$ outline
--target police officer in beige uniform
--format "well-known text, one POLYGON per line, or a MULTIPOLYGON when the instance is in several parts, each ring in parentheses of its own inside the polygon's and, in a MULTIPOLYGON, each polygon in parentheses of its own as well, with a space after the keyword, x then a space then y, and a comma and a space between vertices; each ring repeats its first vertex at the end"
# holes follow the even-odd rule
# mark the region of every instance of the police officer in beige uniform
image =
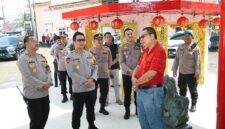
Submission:
MULTIPOLYGON (((137 65, 139 59, 141 54, 140 47, 136 45, 135 40, 134 42, 133 30, 129 28, 128 28, 124 30, 124 34, 126 39, 126 42, 120 46, 120 62, 122 69, 123 86, 125 95, 124 99, 124 103, 125 109, 124 119, 129 119, 130 115, 131 94, 132 90, 132 84, 131 77, 133 73, 133 71, 137 65)), ((135 106, 136 104, 136 92, 134 92, 135 102, 135 106)), ((136 115, 137 113, 137 108, 136 110, 136 115)))
POLYGON ((75 46, 75 50, 69 54, 66 58, 66 68, 69 75, 72 79, 73 84, 72 82, 73 102, 72 123, 72 125, 73 129, 79 129, 80 125, 80 119, 82 115, 84 104, 86 105, 86 109, 87 111, 86 116, 89 124, 89 128, 87 129, 97 129, 97 128, 94 123, 95 117, 95 113, 94 109, 96 98, 96 94, 94 82, 96 82, 97 78, 97 67, 94 61, 93 55, 89 52, 84 50, 85 44, 85 38, 84 34, 80 32, 76 32, 73 37, 73 41, 75 46))
POLYGON ((48 118, 50 107, 49 102, 50 104, 49 97, 49 89, 52 84, 51 72, 49 66, 45 57, 35 52, 38 50, 38 42, 31 36, 26 36, 24 39, 24 43, 26 47, 26 51, 19 58, 17 63, 20 73, 21 71, 22 77, 23 88, 24 100, 26 101, 28 112, 28 114, 30 118, 30 129, 44 129, 46 123, 48 118))
POLYGON ((198 96, 197 87, 197 80, 199 80, 201 72, 200 67, 200 51, 198 46, 192 41, 194 36, 193 37, 193 33, 190 31, 185 31, 184 34, 184 41, 185 43, 179 46, 177 51, 175 59, 173 65, 172 69, 173 73, 173 76, 176 77, 178 68, 179 67, 178 87, 180 88, 180 95, 182 96, 186 96, 187 89, 187 85, 191 94, 192 103, 190 111, 193 112, 197 111, 196 110, 196 105, 198 96))
MULTIPOLYGON (((56 58, 58 64, 58 68, 59 78, 61 86, 61 93, 63 96, 62 103, 64 103, 69 100, 68 99, 66 93, 67 95, 67 88, 66 83, 67 85, 66 81, 68 77, 69 85, 69 93, 72 94, 72 79, 68 76, 68 74, 66 70, 65 61, 65 57, 68 53, 68 51, 66 47, 68 41, 67 40, 67 36, 66 34, 62 34, 60 39, 61 41, 61 43, 57 44, 56 48, 55 48, 56 58)), ((71 101, 72 99, 72 95, 70 97, 71 101)))
POLYGON ((54 72, 54 80, 55 84, 54 82, 55 87, 58 87, 58 65, 56 57, 56 54, 54 53, 57 45, 60 44, 60 37, 56 35, 55 34, 55 38, 54 38, 56 42, 52 45, 50 51, 50 55, 52 55, 54 59, 53 58, 54 72))
POLYGON ((105 115, 108 115, 109 113, 106 109, 105 111, 105 107, 107 96, 109 89, 109 72, 111 69, 112 58, 111 53, 109 48, 105 46, 103 46, 103 35, 101 34, 97 34, 95 35, 94 36, 94 41, 95 47, 91 48, 90 51, 94 56, 96 59, 96 63, 98 67, 98 78, 96 84, 95 82, 96 88, 96 92, 97 94, 97 90, 98 84, 100 87, 100 97, 99 101, 101 105, 100 108, 99 112, 105 115))

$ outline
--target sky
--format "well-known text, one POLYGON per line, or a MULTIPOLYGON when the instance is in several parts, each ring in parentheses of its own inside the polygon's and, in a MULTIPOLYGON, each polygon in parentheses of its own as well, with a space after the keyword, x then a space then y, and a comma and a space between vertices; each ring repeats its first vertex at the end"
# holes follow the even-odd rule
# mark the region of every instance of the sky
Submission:
MULTIPOLYGON (((24 12, 25 6, 26 5, 28 4, 28 0, 0 0, 0 17, 2 17, 2 6, 4 7, 4 11, 6 19, 6 20, 11 21, 19 17, 18 16, 18 15, 24 12)), ((62 3, 62 2, 63 1, 63 3, 67 2, 81 1, 81 0, 51 0, 52 2, 53 4, 58 3, 62 3)), ((50 1, 50 0, 30 0, 31 4, 33 1, 35 2, 39 2, 50 1)))
POLYGON ((27 0, 0 0, 0 17, 2 17, 2 7, 3 5, 5 17, 7 21, 12 21, 14 19, 18 18, 18 16, 19 14, 24 12, 24 7, 27 3, 27 0))

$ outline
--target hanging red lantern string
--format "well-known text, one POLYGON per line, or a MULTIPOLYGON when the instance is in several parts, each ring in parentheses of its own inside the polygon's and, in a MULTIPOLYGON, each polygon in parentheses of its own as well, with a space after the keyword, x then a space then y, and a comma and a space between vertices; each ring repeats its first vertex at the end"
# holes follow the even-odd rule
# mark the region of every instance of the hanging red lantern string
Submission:
POLYGON ((183 27, 187 26, 189 23, 188 17, 187 19, 185 16, 181 16, 177 21, 177 25, 183 27))
POLYGON ((91 30, 95 30, 98 29, 98 22, 94 20, 90 22, 89 23, 89 27, 91 30))
POLYGON ((123 21, 117 17, 117 18, 112 21, 111 24, 112 28, 117 29, 119 29, 123 27, 123 21))
POLYGON ((201 20, 201 22, 200 20, 198 24, 200 28, 207 28, 209 25, 210 24, 208 20, 204 19, 201 20))
POLYGON ((76 22, 72 22, 70 25, 70 28, 75 31, 78 30, 79 26, 80 25, 76 22))
POLYGON ((215 27, 215 29, 219 29, 220 23, 220 18, 218 17, 213 19, 213 24, 215 27))
POLYGON ((165 18, 161 16, 157 16, 155 17, 154 17, 152 21, 152 25, 155 27, 161 27, 165 22, 165 18))

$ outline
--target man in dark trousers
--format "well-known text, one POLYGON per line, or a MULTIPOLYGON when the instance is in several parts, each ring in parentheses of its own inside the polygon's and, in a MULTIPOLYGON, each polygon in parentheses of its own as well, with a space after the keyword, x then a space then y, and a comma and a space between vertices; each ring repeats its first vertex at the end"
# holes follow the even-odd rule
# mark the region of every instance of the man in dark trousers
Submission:
MULTIPOLYGON (((120 61, 122 69, 123 86, 125 95, 124 99, 124 103, 125 109, 124 119, 129 119, 130 117, 130 106, 131 102, 132 84, 131 77, 133 73, 134 68, 137 66, 137 63, 140 57, 141 51, 139 46, 137 46, 134 40, 133 30, 129 28, 128 28, 124 30, 124 34, 125 36, 126 42, 121 45, 120 50, 120 61)), ((136 106, 136 92, 134 92, 135 104, 136 106)), ((136 110, 136 115, 137 113, 137 108, 136 110)))
POLYGON ((70 53, 66 58, 66 68, 69 75, 72 79, 73 83, 72 87, 73 91, 73 104, 72 121, 72 125, 73 129, 79 129, 80 125, 80 119, 82 115, 84 105, 85 103, 86 109, 86 115, 89 125, 88 129, 98 129, 95 125, 94 123, 95 119, 95 110, 94 108, 96 99, 96 95, 94 82, 96 82, 97 78, 97 67, 94 61, 93 55, 89 52, 84 49, 85 45, 85 37, 83 33, 79 32, 75 32, 74 36, 73 37, 73 41, 75 46, 75 50, 70 53))
POLYGON ((53 57, 54 58, 53 62, 54 68, 54 80, 55 84, 54 82, 55 87, 58 87, 58 65, 56 57, 56 53, 53 52, 57 52, 55 50, 58 44, 60 44, 60 37, 59 36, 55 36, 56 42, 51 46, 50 53, 53 57))
POLYGON ((54 54, 55 52, 56 56, 56 57, 58 65, 58 69, 59 77, 61 88, 61 92, 63 96, 62 103, 64 103, 68 101, 67 94, 67 79, 68 77, 69 85, 69 93, 71 94, 70 98, 72 101, 72 79, 68 75, 65 64, 65 58, 68 53, 68 51, 66 47, 67 45, 67 36, 68 35, 64 34, 60 36, 60 44, 57 44, 54 54))
POLYGON ((24 39, 24 43, 26 47, 26 51, 19 58, 17 63, 20 73, 21 71, 22 77, 23 88, 24 100, 26 101, 28 112, 28 114, 30 118, 30 129, 44 129, 46 123, 48 118, 50 108, 49 93, 49 89, 52 84, 51 73, 49 66, 45 57, 35 52, 38 50, 38 41, 35 40, 34 37, 30 36, 26 36, 24 39))
POLYGON ((199 80, 201 71, 200 66, 201 66, 200 55, 200 51, 198 45, 197 47, 195 43, 193 43, 194 34, 190 31, 185 31, 184 34, 184 41, 185 43, 179 46, 176 54, 172 69, 174 78, 175 77, 177 77, 177 71, 179 66, 178 88, 179 87, 181 96, 186 96, 187 90, 187 85, 191 94, 192 104, 190 110, 191 112, 195 112, 196 110, 196 105, 198 96, 197 87, 197 80, 199 80))
POLYGON ((112 58, 111 53, 109 48, 105 46, 103 46, 103 35, 101 34, 96 34, 95 36, 94 34, 94 39, 95 47, 91 48, 90 51, 93 55, 96 60, 96 63, 98 67, 98 78, 96 84, 95 82, 96 88, 96 94, 97 92, 98 84, 100 87, 100 96, 99 101, 101 105, 100 108, 99 112, 105 115, 107 115, 110 113, 105 109, 106 101, 109 89, 109 71, 111 70, 111 66, 112 58))

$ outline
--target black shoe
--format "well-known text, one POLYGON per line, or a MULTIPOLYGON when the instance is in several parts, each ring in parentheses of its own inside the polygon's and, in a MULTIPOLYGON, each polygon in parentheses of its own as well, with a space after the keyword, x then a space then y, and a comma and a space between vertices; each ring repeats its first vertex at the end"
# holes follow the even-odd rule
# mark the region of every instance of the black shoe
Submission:
POLYGON ((88 129, 99 129, 94 125, 96 124, 89 124, 89 125, 88 129))
POLYGON ((105 115, 109 115, 109 112, 103 108, 102 108, 98 111, 101 113, 105 115))
POLYGON ((61 102, 64 103, 67 101, 68 101, 67 95, 63 95, 63 98, 61 102))
POLYGON ((196 105, 192 105, 190 109, 190 112, 195 112, 196 110, 196 105))
POLYGON ((124 115, 124 119, 128 120, 130 117, 130 108, 126 107, 125 110, 126 110, 124 115))
POLYGON ((125 112, 124 117, 125 120, 128 120, 130 117, 130 112, 125 112))

